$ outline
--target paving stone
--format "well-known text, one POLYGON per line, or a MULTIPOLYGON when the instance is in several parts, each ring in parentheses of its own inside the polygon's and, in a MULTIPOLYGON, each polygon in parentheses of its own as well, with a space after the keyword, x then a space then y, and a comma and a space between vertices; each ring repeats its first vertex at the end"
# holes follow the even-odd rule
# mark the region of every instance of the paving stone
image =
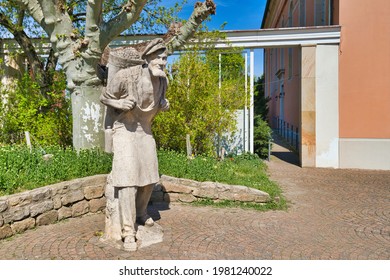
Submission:
MULTIPOLYGON (((274 145, 274 151, 271 162, 267 163, 269 173, 273 181, 280 185, 289 205, 288 211, 258 211, 249 209, 202 207, 174 202, 168 203, 154 203, 148 207, 148 212, 164 231, 163 241, 130 253, 100 241, 100 236, 104 233, 105 223, 104 213, 86 215, 27 231, 8 240, 0 240, 0 259, 67 259, 71 260, 88 259, 115 260, 119 259, 138 260, 269 260, 295 259, 348 260, 363 259, 390 260, 389 218, 390 212, 389 197, 390 171, 345 170, 304 168, 293 165, 296 160, 291 153, 274 145)), ((12 229, 6 224, 0 227, 0 236, 12 236, 12 229)), ((178 192, 170 196, 179 196, 178 192)))

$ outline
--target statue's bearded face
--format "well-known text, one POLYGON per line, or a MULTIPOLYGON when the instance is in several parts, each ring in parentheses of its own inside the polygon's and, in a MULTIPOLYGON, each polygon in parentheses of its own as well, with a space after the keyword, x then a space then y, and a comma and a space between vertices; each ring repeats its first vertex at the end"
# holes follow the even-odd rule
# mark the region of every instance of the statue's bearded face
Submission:
POLYGON ((166 50, 161 50, 149 55, 147 58, 148 63, 148 67, 152 75, 158 77, 166 77, 166 73, 164 71, 165 67, 167 63, 167 55, 165 51, 166 50))

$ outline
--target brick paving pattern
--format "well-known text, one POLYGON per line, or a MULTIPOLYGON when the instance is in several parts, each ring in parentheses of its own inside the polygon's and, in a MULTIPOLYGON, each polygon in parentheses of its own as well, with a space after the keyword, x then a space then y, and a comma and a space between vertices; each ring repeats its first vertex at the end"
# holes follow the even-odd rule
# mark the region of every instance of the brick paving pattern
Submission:
POLYGON ((197 207, 173 203, 169 208, 159 204, 151 207, 151 213, 164 229, 164 242, 133 252, 125 252, 100 242, 99 235, 104 230, 104 214, 97 214, 76 218, 31 230, 7 240, 0 241, 0 259, 138 259, 202 260, 209 259, 380 259, 390 260, 390 171, 344 170, 301 168, 293 164, 296 160, 293 155, 279 145, 274 145, 272 161, 268 164, 271 178, 280 184, 290 205, 288 211, 278 211, 260 212, 252 210, 234 209, 220 209, 209 207, 197 207))

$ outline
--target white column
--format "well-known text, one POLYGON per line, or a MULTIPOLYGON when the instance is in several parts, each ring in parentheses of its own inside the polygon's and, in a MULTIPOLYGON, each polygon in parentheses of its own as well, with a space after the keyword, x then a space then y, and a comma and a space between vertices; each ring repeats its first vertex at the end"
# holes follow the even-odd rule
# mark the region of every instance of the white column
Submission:
POLYGON ((254 49, 251 49, 250 52, 250 97, 249 112, 250 110, 249 117, 250 126, 249 130, 250 132, 249 139, 249 151, 254 154, 254 49))
POLYGON ((243 127, 243 140, 244 152, 248 152, 249 150, 248 132, 249 124, 248 119, 249 121, 248 114, 248 99, 247 101, 248 88, 247 83, 248 85, 248 54, 245 52, 245 98, 244 116, 243 127))
POLYGON ((338 77, 338 65, 339 45, 318 45, 316 49, 316 83, 315 97, 316 109, 316 123, 315 127, 316 131, 316 167, 324 167, 339 168, 339 110, 338 77))

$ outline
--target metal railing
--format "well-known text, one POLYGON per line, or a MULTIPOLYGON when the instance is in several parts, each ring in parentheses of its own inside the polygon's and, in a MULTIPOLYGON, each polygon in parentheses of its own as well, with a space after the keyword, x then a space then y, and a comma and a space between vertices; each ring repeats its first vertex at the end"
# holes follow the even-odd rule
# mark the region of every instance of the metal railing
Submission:
POLYGON ((283 120, 278 117, 275 117, 274 120, 276 128, 277 133, 294 149, 299 152, 299 128, 283 120))

